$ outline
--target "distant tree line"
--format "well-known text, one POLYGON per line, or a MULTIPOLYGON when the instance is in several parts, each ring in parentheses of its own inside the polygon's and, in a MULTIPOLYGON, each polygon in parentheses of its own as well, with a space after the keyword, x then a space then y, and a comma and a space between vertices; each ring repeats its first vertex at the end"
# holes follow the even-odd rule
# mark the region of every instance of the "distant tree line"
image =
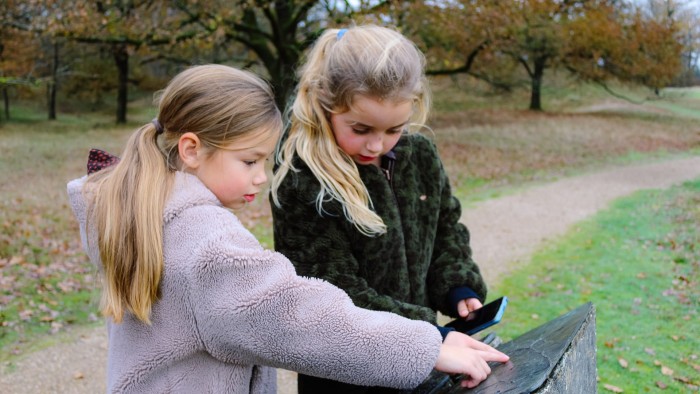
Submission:
POLYGON ((645 3, 620 0, 515 0, 511 1, 469 0, 397 1, 282 0, 102 0, 40 0, 26 1, 6 0, 0 4, 0 86, 4 117, 9 118, 10 90, 20 91, 24 86, 45 86, 48 117, 55 120, 59 90, 63 99, 99 104, 106 92, 116 92, 116 123, 126 123, 129 86, 147 89, 159 86, 177 71, 191 64, 224 63, 251 69, 269 80, 274 89, 278 105, 284 109, 293 91, 296 80, 295 69, 309 46, 326 28, 371 22, 395 26, 417 43, 426 54, 431 75, 464 73, 484 81, 497 89, 510 90, 524 85, 531 90, 529 109, 542 110, 542 84, 550 70, 565 70, 583 81, 590 81, 606 87, 613 80, 637 83, 658 91, 665 86, 698 84, 698 53, 700 49, 700 12, 681 0, 649 0, 645 3))

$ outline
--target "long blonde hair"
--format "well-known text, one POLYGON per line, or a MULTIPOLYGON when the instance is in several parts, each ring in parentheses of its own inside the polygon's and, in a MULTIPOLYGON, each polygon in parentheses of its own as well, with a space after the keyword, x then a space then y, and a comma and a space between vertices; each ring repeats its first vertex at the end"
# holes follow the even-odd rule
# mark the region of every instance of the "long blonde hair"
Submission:
POLYGON ((163 211, 174 180, 174 172, 181 167, 178 150, 179 137, 186 132, 193 132, 198 136, 207 154, 211 155, 216 149, 229 144, 250 133, 257 132, 280 133, 282 121, 269 86, 253 74, 222 65, 204 65, 190 68, 175 76, 157 99, 159 110, 157 119, 136 130, 129 139, 118 164, 89 176, 87 185, 95 198, 90 202, 90 219, 97 227, 99 248, 103 269, 103 286, 101 309, 104 315, 119 323, 127 310, 143 322, 150 323, 151 307, 158 297, 158 289, 164 264, 163 237, 163 211))
POLYGON ((281 206, 276 192, 289 172, 297 171, 293 164, 295 154, 305 162, 320 183, 321 188, 316 200, 318 213, 323 215, 323 202, 332 199, 341 203, 345 216, 361 233, 371 236, 384 233, 387 229, 381 218, 372 209, 370 197, 353 160, 337 146, 328 116, 332 113, 344 113, 352 107, 354 98, 359 95, 394 101, 411 100, 414 104, 412 125, 423 126, 427 116, 430 102, 429 91, 424 72, 425 58, 412 42, 396 31, 388 28, 372 25, 352 27, 346 30, 328 29, 318 40, 308 55, 307 63, 302 67, 295 100, 291 108, 290 123, 284 142, 278 149, 277 158, 278 168, 272 179, 271 190, 274 203, 281 206))

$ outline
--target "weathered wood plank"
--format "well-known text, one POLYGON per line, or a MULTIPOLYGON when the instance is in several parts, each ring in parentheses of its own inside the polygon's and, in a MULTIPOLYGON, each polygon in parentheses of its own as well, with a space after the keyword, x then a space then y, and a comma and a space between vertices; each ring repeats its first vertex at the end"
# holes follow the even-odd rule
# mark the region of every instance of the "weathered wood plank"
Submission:
POLYGON ((439 373, 434 373, 419 387, 411 393, 416 394, 448 394, 533 393, 542 394, 565 393, 597 393, 596 349, 595 344, 595 309, 591 303, 587 303, 574 310, 544 324, 503 345, 497 347, 512 358, 507 364, 492 364, 492 374, 475 389, 466 389, 459 386, 459 377, 452 377, 439 373))

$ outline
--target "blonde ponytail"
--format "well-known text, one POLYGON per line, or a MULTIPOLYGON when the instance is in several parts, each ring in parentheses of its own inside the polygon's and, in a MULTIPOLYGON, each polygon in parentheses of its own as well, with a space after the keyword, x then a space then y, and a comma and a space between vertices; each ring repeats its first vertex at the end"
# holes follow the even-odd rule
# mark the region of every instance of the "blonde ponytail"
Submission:
POLYGON ((165 160, 156 143, 156 130, 154 124, 148 124, 135 132, 128 141, 119 163, 111 168, 98 172, 94 176, 99 192, 95 194, 94 211, 100 213, 96 218, 100 256, 103 264, 104 288, 102 295, 101 308, 104 315, 112 317, 115 322, 120 322, 126 310, 130 311, 139 319, 148 323, 152 304, 158 298, 158 288, 163 267, 163 213, 165 200, 171 189, 173 174, 167 169, 165 160))

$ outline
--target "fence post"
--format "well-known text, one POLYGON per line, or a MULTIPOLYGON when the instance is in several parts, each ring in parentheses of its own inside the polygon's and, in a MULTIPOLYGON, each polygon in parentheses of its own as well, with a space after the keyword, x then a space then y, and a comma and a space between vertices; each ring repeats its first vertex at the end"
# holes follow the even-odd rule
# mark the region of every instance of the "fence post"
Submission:
POLYGON ((492 364, 492 372, 487 379, 474 389, 467 389, 459 386, 459 377, 452 377, 435 372, 420 386, 411 392, 414 394, 452 394, 527 393, 548 394, 561 393, 597 393, 595 309, 591 303, 587 303, 532 330, 511 341, 499 346, 498 349, 508 354, 511 359, 507 364, 492 364))

